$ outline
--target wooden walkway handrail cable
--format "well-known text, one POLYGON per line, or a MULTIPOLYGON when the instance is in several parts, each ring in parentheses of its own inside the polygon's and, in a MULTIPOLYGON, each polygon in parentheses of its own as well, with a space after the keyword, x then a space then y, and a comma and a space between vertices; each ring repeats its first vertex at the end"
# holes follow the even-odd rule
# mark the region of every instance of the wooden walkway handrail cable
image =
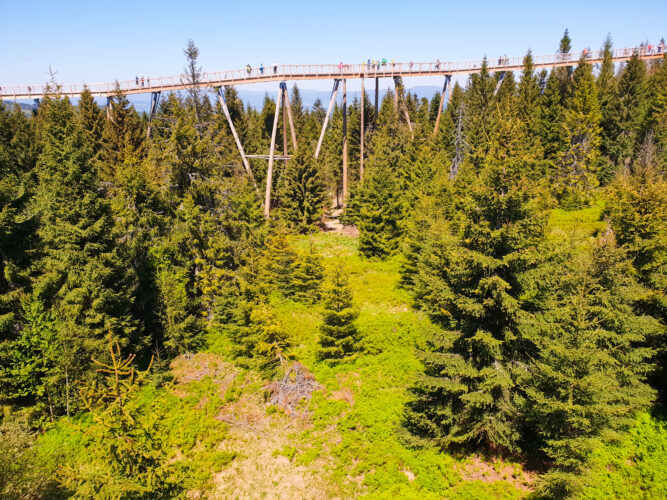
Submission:
MULTIPOLYGON (((308 80, 329 79, 425 76, 467 74, 479 72, 483 63, 482 59, 458 62, 426 62, 358 64, 293 65, 265 66, 262 71, 258 68, 229 70, 203 73, 201 85, 207 87, 215 87, 287 80, 308 80)), ((186 89, 188 85, 180 75, 159 77, 140 77, 138 85, 136 79, 123 81, 82 84, 61 84, 59 95, 77 97, 87 87, 94 96, 114 96, 117 86, 123 94, 135 94, 186 89)), ((43 84, 30 85, 0 86, 0 99, 10 100, 25 99, 38 99, 50 93, 47 85, 43 84)), ((575 65, 583 53, 568 53, 533 56, 535 69, 575 65)), ((647 47, 622 48, 613 50, 613 62, 627 61, 636 53, 643 59, 658 59, 664 57, 664 48, 657 46, 650 52, 647 47)), ((487 60, 488 71, 518 71, 522 69, 524 56, 510 58, 502 57, 487 60)), ((602 62, 603 51, 598 51, 587 51, 586 58, 592 63, 602 62)))

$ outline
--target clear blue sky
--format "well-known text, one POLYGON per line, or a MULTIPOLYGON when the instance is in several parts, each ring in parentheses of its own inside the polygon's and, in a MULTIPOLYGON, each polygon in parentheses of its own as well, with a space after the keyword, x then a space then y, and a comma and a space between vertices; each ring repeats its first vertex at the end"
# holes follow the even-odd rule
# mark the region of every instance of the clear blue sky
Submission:
MULTIPOLYGON (((655 42, 667 34, 667 1, 516 1, 374 1, 357 0, 282 2, 260 0, 172 2, 168 1, 38 1, 0 0, 0 84, 41 83, 47 80, 49 64, 55 70, 60 82, 93 82, 132 79, 135 75, 158 76, 181 73, 184 63, 182 51, 189 37, 200 47, 200 60, 205 72, 273 62, 297 64, 346 62, 358 63, 369 58, 385 58, 400 61, 452 61, 490 57, 522 55, 530 46, 535 54, 553 53, 565 28, 569 28, 575 51, 587 47, 598 48, 607 34, 611 33, 615 47, 634 46, 647 39, 655 42)), ((328 84, 314 82, 301 85, 306 88, 322 88, 328 84)))

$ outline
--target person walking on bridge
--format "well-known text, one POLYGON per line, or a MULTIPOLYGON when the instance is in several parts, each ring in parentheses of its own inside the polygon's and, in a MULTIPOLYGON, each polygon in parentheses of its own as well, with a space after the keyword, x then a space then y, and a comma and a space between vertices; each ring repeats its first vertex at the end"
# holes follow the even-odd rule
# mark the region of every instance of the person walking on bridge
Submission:
POLYGON ((260 63, 259 67, 260 73, 260 75, 263 75, 264 73, 264 68, 263 63, 260 63))
POLYGON ((252 67, 248 64, 247 63, 246 68, 247 76, 249 77, 251 75, 252 67))
POLYGON ((135 76, 135 82, 136 86, 139 86, 139 77, 137 76, 135 76))
POLYGON ((144 87, 144 76, 142 76, 140 82, 141 80, 141 87, 144 87))
POLYGON ((278 66, 276 62, 274 61, 272 64, 274 74, 278 74, 277 73, 278 66))
POLYGON ((342 61, 340 61, 338 66, 339 68, 340 73, 342 74, 343 70, 343 65, 342 61))

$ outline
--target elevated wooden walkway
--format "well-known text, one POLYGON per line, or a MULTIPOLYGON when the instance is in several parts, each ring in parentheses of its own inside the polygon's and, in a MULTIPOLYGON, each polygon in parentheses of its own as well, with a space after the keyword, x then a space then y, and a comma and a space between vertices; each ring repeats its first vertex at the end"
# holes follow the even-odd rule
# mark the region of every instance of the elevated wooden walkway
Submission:
MULTIPOLYGON (((260 68, 242 69, 204 73, 202 77, 202 86, 217 87, 275 81, 372 78, 412 77, 479 73, 483 60, 460 62, 421 62, 374 64, 277 65, 260 68)), ((181 90, 187 88, 187 84, 180 75, 172 76, 146 78, 138 83, 135 79, 115 82, 76 84, 63 84, 60 89, 60 95, 78 97, 86 86, 94 96, 114 96, 117 86, 123 94, 137 94, 181 90)), ((0 86, 0 100, 38 99, 49 93, 47 86, 43 84, 30 85, 0 86)), ((576 65, 582 53, 571 53, 534 56, 534 64, 536 69, 576 65)), ((614 62, 627 61, 636 52, 640 58, 647 60, 663 58, 664 50, 656 46, 650 53, 646 47, 617 49, 613 53, 614 62)), ((491 59, 487 61, 489 70, 493 72, 517 71, 522 69, 524 56, 519 57, 491 59)), ((591 51, 585 55, 589 63, 602 63, 603 51, 591 51)))

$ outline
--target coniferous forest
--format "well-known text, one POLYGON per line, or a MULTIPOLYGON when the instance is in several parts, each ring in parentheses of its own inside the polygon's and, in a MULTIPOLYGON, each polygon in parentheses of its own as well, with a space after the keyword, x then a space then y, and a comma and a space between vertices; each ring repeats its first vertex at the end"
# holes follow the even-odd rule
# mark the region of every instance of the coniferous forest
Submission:
MULTIPOLYGON (((454 87, 434 133, 441 95, 419 99, 399 85, 386 93, 376 114, 369 94, 364 97, 365 159, 360 176, 360 100, 347 105, 350 197, 343 201, 342 108, 336 104, 318 159, 314 154, 327 103, 305 108, 296 84, 289 94, 298 148, 279 126, 276 142, 291 158, 275 162, 270 219, 265 219, 262 205, 268 161, 252 157, 247 175, 217 95, 202 86, 198 47, 190 40, 183 52, 187 92, 165 94, 151 122, 118 91, 105 110, 85 91, 75 103, 61 96, 57 79, 31 116, 9 103, 0 104, 0 497, 10 499, 106 498, 127 499, 190 498, 667 498, 666 358, 667 288, 667 59, 612 63, 612 39, 606 39, 604 63, 592 66, 584 55, 570 67, 536 71, 529 50, 520 73, 495 74, 485 67, 454 87)), ((261 109, 245 106, 232 86, 223 93, 246 154, 267 154, 277 105, 268 94, 261 109)), ((556 49, 563 55, 573 52, 567 30, 556 49)))

